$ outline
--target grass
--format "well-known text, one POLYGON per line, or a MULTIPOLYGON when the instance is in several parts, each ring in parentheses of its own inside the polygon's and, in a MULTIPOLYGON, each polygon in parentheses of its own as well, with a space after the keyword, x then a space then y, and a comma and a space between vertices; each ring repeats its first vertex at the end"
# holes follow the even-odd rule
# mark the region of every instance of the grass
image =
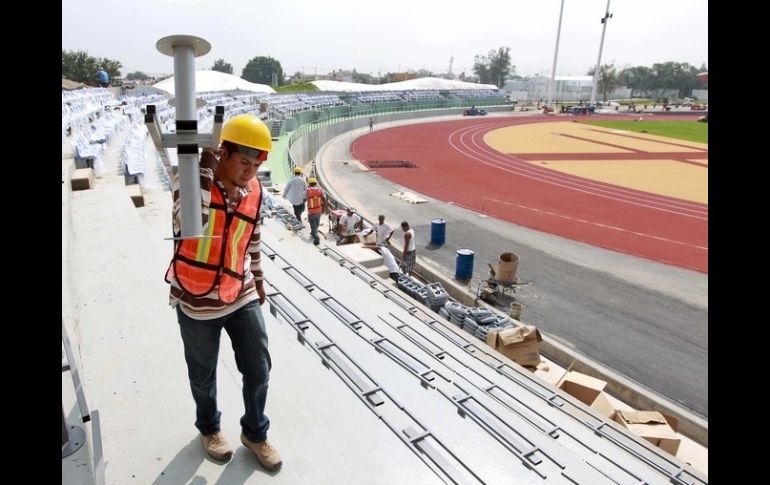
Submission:
POLYGON ((295 84, 279 86, 272 86, 278 94, 285 93, 304 92, 313 91, 317 91, 318 89, 314 84, 310 83, 302 83, 298 84, 295 84))
POLYGON ((645 119, 642 121, 581 121, 581 123, 615 129, 655 135, 708 144, 708 123, 698 122, 694 119, 691 121, 654 120, 645 119))

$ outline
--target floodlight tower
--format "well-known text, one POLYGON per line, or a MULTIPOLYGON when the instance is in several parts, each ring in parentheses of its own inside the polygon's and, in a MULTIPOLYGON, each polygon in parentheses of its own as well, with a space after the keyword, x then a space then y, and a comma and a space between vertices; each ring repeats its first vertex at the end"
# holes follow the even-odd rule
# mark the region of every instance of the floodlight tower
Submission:
POLYGON ((555 76, 556 70, 561 28, 564 3, 564 0, 561 0, 561 5, 558 24, 556 41, 555 48, 554 59, 553 61, 551 78, 548 89, 548 93, 547 106, 551 106, 552 100, 553 91, 555 82, 555 76))
POLYGON ((605 15, 601 20, 601 22, 603 25, 598 56, 596 66, 594 70, 593 80, 590 101, 590 105, 595 105, 597 88, 598 82, 598 78, 600 74, 600 67, 602 51, 608 19, 613 17, 613 15, 609 13, 610 0, 608 0, 607 3, 605 15))
POLYGON ((199 134, 197 123, 197 108, 205 103, 195 99, 196 92, 194 58, 207 54, 211 49, 211 45, 204 39, 189 35, 173 35, 159 39, 156 44, 157 51, 174 58, 174 99, 168 102, 175 107, 176 121, 176 130, 175 134, 161 133, 154 105, 148 105, 145 117, 145 123, 157 149, 165 157, 165 148, 176 148, 178 157, 178 167, 181 210, 181 239, 203 237, 200 204, 199 146, 206 147, 214 147, 218 145, 224 113, 223 106, 216 106, 214 126, 211 134, 199 134))

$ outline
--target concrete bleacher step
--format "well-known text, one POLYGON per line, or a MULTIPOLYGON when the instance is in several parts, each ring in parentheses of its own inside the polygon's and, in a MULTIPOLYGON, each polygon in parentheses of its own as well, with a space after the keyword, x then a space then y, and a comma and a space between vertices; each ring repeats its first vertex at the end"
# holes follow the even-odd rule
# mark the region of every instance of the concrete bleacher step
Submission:
POLYGON ((74 170, 70 180, 71 184, 72 191, 88 190, 94 188, 94 172, 92 168, 82 168, 74 170))
POLYGON ((143 207, 145 204, 143 190, 139 184, 133 184, 125 186, 133 203, 135 207, 143 207))
MULTIPOLYGON (((540 400, 525 400, 529 411, 558 427, 564 425, 566 432, 591 446, 612 447, 611 440, 604 439, 595 427, 599 418, 588 416, 592 424, 584 421, 587 415, 579 406, 570 401, 555 407, 543 393, 558 392, 529 378, 531 371, 519 368, 512 363, 500 368, 503 356, 479 341, 475 335, 447 324, 415 301, 411 310, 388 297, 383 299, 372 296, 374 291, 382 292, 381 287, 366 288, 357 278, 369 283, 358 271, 355 277, 346 271, 354 262, 348 258, 341 266, 335 256, 319 260, 306 252, 309 246, 297 239, 274 233, 271 228, 276 221, 267 219, 263 233, 263 242, 278 256, 263 263, 269 283, 282 292, 284 301, 290 301, 304 312, 288 317, 299 321, 312 320, 309 332, 316 327, 331 335, 334 345, 345 350, 378 386, 383 382, 388 392, 398 393, 399 402, 412 411, 429 410, 420 416, 426 421, 440 415, 437 395, 429 393, 417 395, 410 392, 401 374, 394 376, 386 369, 393 363, 369 360, 371 353, 349 341, 352 335, 379 349, 382 342, 395 353, 385 353, 393 360, 398 361, 401 354, 419 369, 426 352, 444 351, 456 358, 447 360, 451 367, 466 357, 466 344, 474 347, 474 360, 469 360, 468 368, 484 373, 484 386, 496 393, 506 391, 508 396, 532 393, 531 384, 539 387, 540 400), (422 349, 413 348, 405 339, 424 344, 422 349), (579 427, 576 422, 582 423, 586 429, 579 427)), ((565 464, 564 472, 550 473, 544 483, 566 483, 552 480, 567 475, 572 483, 621 483, 604 481, 593 466, 606 464, 592 458, 574 460, 582 455, 582 448, 563 449, 538 431, 522 428, 523 436, 543 447, 545 453, 557 453, 565 464)), ((448 421, 449 415, 441 415, 432 426, 444 437, 457 427, 448 421)), ((329 245, 329 249, 346 257, 343 253, 356 253, 365 248, 352 244, 340 246, 329 245)), ((509 423, 513 412, 509 405, 507 409, 495 414, 495 422, 509 423)), ((623 455, 623 467, 633 470, 638 455, 630 456, 623 455)), ((392 296, 411 304, 412 298, 400 292, 394 292, 392 296)), ((436 388, 447 387, 448 380, 435 379, 436 388)), ((467 386, 463 376, 457 373, 457 385, 467 386)), ((599 473, 617 473, 614 464, 599 473)), ((375 273, 381 264, 367 267, 368 274, 375 273)), ((470 427, 463 432, 481 434, 478 428, 470 427)), ((545 474, 549 462, 537 463, 545 474)), ((484 447, 485 453, 495 453, 500 450, 484 447)), ((480 450, 482 445, 480 437, 476 441, 480 450)), ((602 453, 618 454, 608 449, 602 453)), ((319 342, 311 337, 307 342, 319 342)), ((491 480, 484 483, 504 483, 491 480)), ((470 404, 471 413, 476 405, 470 404)), ((478 469, 490 470, 482 465, 478 469)), ((704 483, 694 479, 691 483, 704 483)))
POLYGON ((386 266, 381 264, 382 265, 367 268, 369 273, 373 274, 379 277, 387 280, 389 277, 389 270, 386 266))
POLYGON ((382 264, 382 257, 378 254, 370 249, 362 247, 359 243, 352 244, 346 244, 338 246, 330 245, 334 250, 342 254, 350 260, 355 262, 365 268, 372 268, 382 264))
POLYGON ((281 133, 282 122, 279 120, 272 120, 271 123, 270 131, 272 140, 277 140, 281 133))

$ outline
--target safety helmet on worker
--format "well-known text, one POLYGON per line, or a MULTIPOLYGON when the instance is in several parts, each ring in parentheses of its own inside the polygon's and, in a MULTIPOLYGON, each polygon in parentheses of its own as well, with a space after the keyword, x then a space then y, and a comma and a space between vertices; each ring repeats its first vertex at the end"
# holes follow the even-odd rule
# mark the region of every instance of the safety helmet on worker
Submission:
POLYGON ((220 136, 221 141, 228 141, 240 146, 257 150, 264 152, 269 152, 272 147, 272 140, 269 129, 264 122, 252 114, 241 114, 231 118, 223 125, 220 136))
POLYGON ((317 179, 313 177, 309 177, 311 178, 308 178, 308 184, 313 185, 313 184, 317 184, 317 179))
POLYGON ((301 174, 303 173, 303 169, 301 167, 297 166, 295 168, 294 166, 293 173, 296 174, 301 174))

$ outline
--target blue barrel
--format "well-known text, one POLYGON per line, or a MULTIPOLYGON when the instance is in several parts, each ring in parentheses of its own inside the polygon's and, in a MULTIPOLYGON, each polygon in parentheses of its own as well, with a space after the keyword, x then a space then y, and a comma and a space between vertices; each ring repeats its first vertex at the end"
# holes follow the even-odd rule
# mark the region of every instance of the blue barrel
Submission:
POLYGON ((445 244, 446 226, 446 222, 442 219, 435 219, 431 221, 431 236, 430 243, 439 246, 445 244))
POLYGON ((471 249, 459 249, 456 253, 456 265, 455 278, 461 280, 467 280, 471 279, 473 273, 474 253, 471 249))

